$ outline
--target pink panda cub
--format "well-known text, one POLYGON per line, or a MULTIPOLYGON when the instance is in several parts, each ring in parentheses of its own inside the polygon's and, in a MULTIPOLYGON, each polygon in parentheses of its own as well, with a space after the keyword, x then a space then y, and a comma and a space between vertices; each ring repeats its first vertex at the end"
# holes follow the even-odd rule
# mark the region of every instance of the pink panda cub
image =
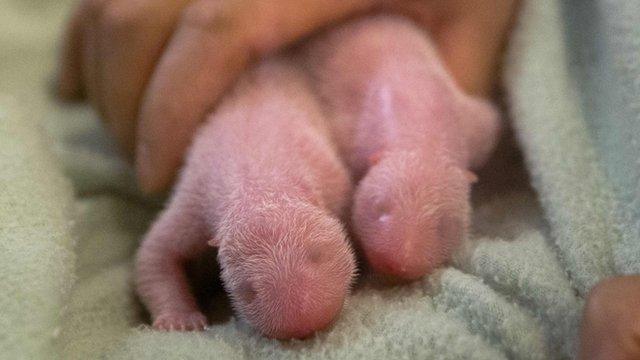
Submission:
POLYGON ((137 291, 151 312, 155 327, 172 330, 203 329, 205 321, 187 285, 184 263, 205 251, 209 245, 217 247, 224 285, 238 314, 266 335, 279 338, 303 337, 330 324, 340 310, 355 273, 355 260, 340 220, 351 193, 351 181, 345 167, 340 161, 325 128, 327 123, 316 100, 299 71, 284 59, 264 63, 240 82, 198 134, 179 183, 167 208, 153 226, 141 245, 137 261, 137 291))
POLYGON ((355 257, 344 231, 346 208, 352 206, 351 221, 367 262, 375 272, 400 280, 418 279, 446 261, 464 234, 468 223, 470 185, 474 177, 468 169, 482 165, 496 142, 499 125, 495 111, 488 103, 465 96, 446 72, 427 36, 408 21, 388 15, 356 20, 316 38, 296 52, 262 62, 236 85, 200 130, 170 202, 143 241, 136 260, 137 291, 150 312, 156 328, 168 330, 198 330, 206 327, 206 319, 198 308, 186 278, 185 263, 205 252, 208 246, 217 247, 224 285, 239 316, 266 336, 278 338, 304 338, 330 325, 336 319, 348 294, 356 270, 355 257))
POLYGON ((305 54, 306 63, 331 120, 330 126, 339 146, 339 151, 358 183, 352 206, 352 224, 367 262, 376 273, 395 280, 413 280, 423 276, 444 263, 465 233, 469 222, 469 200, 470 184, 476 181, 476 177, 470 170, 483 166, 498 141, 500 126, 497 110, 489 102, 466 95, 456 84, 440 60, 436 48, 426 34, 405 18, 386 16, 377 16, 354 22, 332 32, 311 46, 305 54))

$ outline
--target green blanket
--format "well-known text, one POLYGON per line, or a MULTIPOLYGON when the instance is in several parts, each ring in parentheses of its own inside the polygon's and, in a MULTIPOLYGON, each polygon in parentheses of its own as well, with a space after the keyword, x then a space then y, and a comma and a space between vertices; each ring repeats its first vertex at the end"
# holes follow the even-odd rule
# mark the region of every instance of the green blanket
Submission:
MULTIPOLYGON (((489 359, 544 359, 573 357, 584 294, 601 278, 617 273, 638 271, 638 246, 632 204, 638 193, 628 190, 628 183, 616 182, 615 154, 629 151, 612 146, 606 122, 592 117, 586 90, 598 89, 580 81, 585 58, 571 50, 578 20, 589 21, 585 13, 565 17, 557 0, 529 1, 524 7, 510 45, 505 68, 506 98, 516 136, 525 156, 528 174, 522 169, 516 151, 506 143, 484 171, 474 193, 473 234, 452 263, 429 278, 411 285, 388 287, 363 279, 347 302, 341 318, 332 329, 309 340, 281 342, 264 338, 230 315, 224 297, 214 302, 216 322, 204 333, 164 333, 151 330, 131 287, 131 263, 137 244, 162 202, 146 199, 136 191, 130 168, 118 158, 93 113, 85 106, 62 106, 51 99, 45 89, 55 66, 55 52, 62 24, 72 2, 49 0, 0 0, 0 359, 242 359, 246 358, 489 359)), ((637 188, 638 175, 629 182, 637 188)))

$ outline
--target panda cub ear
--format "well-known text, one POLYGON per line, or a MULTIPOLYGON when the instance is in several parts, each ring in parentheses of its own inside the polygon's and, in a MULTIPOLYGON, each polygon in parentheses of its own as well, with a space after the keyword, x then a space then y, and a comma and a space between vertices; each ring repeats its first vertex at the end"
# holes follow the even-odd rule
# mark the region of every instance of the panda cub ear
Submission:
POLYGON ((466 180, 469 185, 474 184, 478 182, 478 178, 476 174, 473 172, 467 169, 465 169, 455 165, 450 165, 450 167, 453 167, 454 171, 461 176, 466 180))
POLYGON ((214 247, 219 247, 220 243, 217 238, 213 237, 215 238, 211 238, 207 243, 209 246, 214 247))
POLYGON ((466 179, 470 184, 474 184, 478 182, 478 178, 476 174, 471 171, 467 170, 463 170, 463 173, 466 179))

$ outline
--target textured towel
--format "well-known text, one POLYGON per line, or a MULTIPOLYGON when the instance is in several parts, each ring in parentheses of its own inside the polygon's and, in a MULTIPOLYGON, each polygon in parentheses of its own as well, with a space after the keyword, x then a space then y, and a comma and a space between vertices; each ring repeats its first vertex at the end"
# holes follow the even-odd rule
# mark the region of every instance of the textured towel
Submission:
MULTIPOLYGON (((0 359, 201 359, 280 358, 463 359, 548 359, 573 357, 584 294, 603 276, 640 271, 638 238, 640 165, 637 156, 640 145, 638 61, 636 55, 640 37, 636 26, 640 9, 626 1, 567 2, 563 8, 557 0, 541 0, 526 2, 510 45, 505 70, 507 100, 535 192, 508 147, 483 172, 474 193, 473 234, 451 266, 416 284, 384 288, 365 279, 355 290, 334 328, 306 341, 280 342, 263 338, 232 316, 221 316, 205 333, 163 333, 149 329, 131 286, 131 260, 139 240, 158 210, 158 204, 137 194, 129 167, 114 155, 113 145, 86 106, 61 106, 50 99, 44 89, 55 64, 55 49, 62 23, 72 1, 0 0, 0 359)), ((225 298, 216 299, 213 313, 225 315, 225 298)))
POLYGON ((640 89, 640 22, 640 1, 615 0, 590 2, 575 0, 565 2, 564 10, 567 16, 567 31, 569 40, 572 68, 577 87, 581 89, 580 104, 584 108, 585 120, 591 130, 595 149, 600 156, 603 170, 615 193, 618 206, 615 210, 621 239, 613 245, 616 272, 631 274, 640 273, 640 89))

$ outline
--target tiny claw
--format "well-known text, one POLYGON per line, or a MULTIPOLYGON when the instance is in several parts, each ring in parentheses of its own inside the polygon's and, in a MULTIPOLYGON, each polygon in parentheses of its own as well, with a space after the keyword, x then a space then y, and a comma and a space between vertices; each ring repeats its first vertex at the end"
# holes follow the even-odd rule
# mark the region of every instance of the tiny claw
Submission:
POLYGON ((203 331, 206 327, 206 318, 199 312, 194 312, 190 313, 166 313, 159 316, 154 322, 153 327, 162 331, 203 331))

